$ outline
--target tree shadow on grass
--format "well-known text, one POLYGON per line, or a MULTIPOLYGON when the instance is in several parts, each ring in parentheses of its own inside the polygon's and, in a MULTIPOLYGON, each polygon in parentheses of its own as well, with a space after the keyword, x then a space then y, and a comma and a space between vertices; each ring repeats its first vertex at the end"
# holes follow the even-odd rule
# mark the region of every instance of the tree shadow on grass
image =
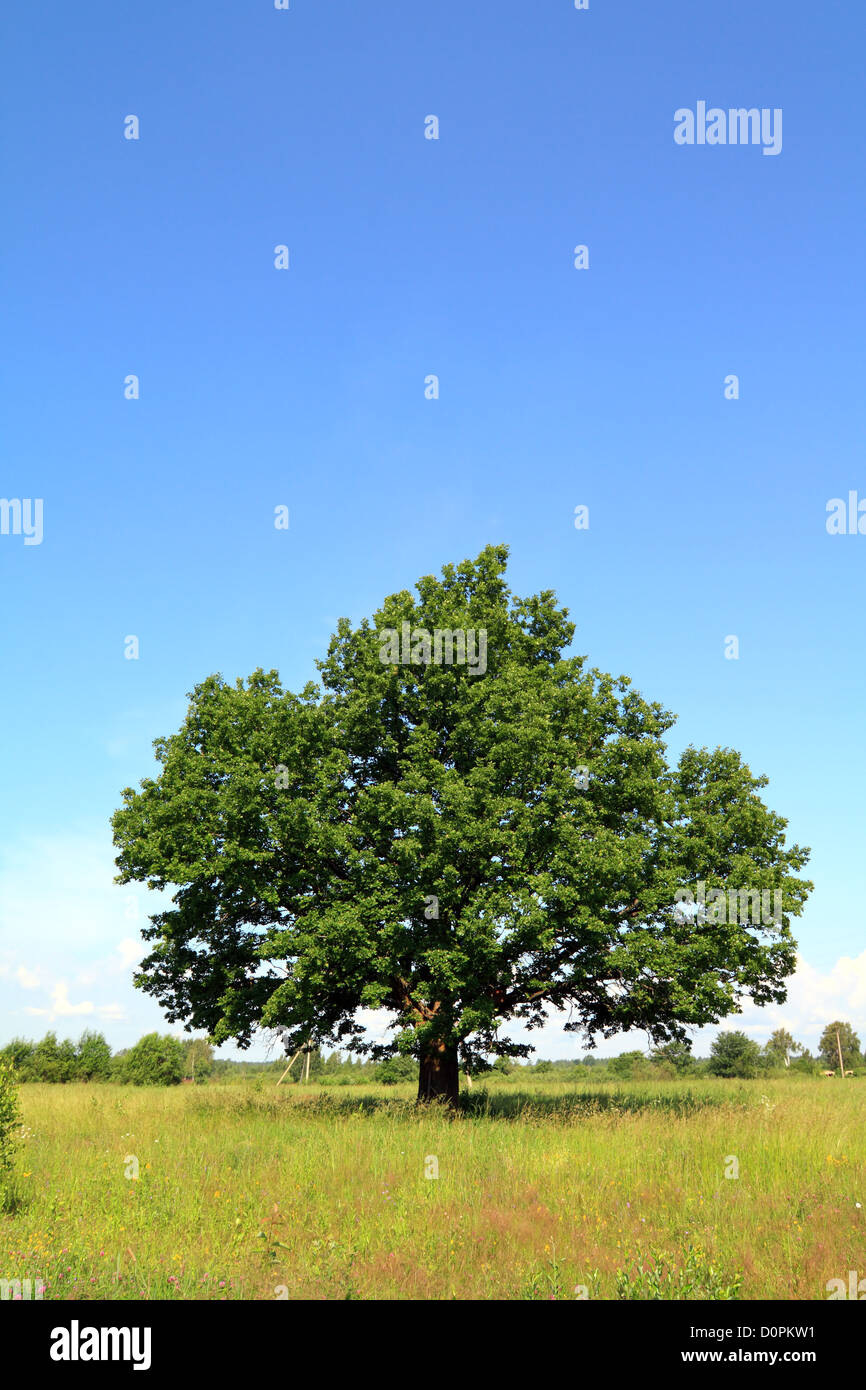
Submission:
POLYGON ((744 1108, 752 1102, 746 1093, 675 1091, 670 1092, 574 1091, 552 1096, 525 1091, 488 1091, 477 1087, 461 1094, 455 1109, 441 1102, 417 1103, 414 1099, 379 1095, 336 1095, 331 1092, 297 1098, 291 1094, 272 1096, 258 1092, 225 1099, 203 1097, 197 1108, 269 1115, 319 1118, 335 1120, 358 1116, 419 1120, 434 1117, 456 1120, 461 1118, 519 1122, 575 1122, 597 1115, 621 1116, 643 1114, 693 1115, 704 1109, 722 1106, 744 1108))
POLYGON ((490 1093, 483 1090, 462 1095, 460 1099, 460 1111, 469 1116, 499 1120, 576 1120, 601 1114, 624 1115, 652 1113, 690 1116, 705 1108, 748 1105, 748 1098, 709 1092, 665 1092, 578 1091, 552 1096, 523 1091, 490 1093))

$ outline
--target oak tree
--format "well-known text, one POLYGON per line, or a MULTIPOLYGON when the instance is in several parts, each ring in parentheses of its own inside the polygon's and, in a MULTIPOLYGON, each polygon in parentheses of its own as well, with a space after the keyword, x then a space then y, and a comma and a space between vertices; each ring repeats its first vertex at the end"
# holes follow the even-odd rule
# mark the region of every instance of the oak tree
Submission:
POLYGON ((173 907, 155 914, 144 934, 152 945, 135 982, 162 1003, 169 1019, 247 1047, 257 1028, 285 1026, 298 1045, 308 1038, 374 1058, 411 1055, 420 1061, 419 1098, 456 1099, 460 1063, 475 1075, 498 1057, 528 1056, 532 1049, 500 1031, 510 1020, 535 1030, 552 1010, 567 1010, 565 1027, 588 1040, 640 1028, 657 1047, 686 1038, 686 1030, 735 1013, 746 995, 759 1004, 783 1001, 796 956, 789 918, 799 914, 812 884, 795 877, 809 851, 785 844, 785 821, 759 799, 767 778, 753 775, 736 751, 690 747, 670 762, 664 738, 675 717, 634 690, 630 681, 589 667, 583 655, 567 654, 575 629, 551 590, 518 599, 505 583, 507 547, 489 545, 480 555, 387 598, 372 622, 340 620, 315 683, 296 694, 283 689, 277 672, 259 670, 232 685, 214 674, 196 687, 180 731, 155 743, 160 774, 127 791, 113 821, 120 879, 173 890, 173 907), (702 880, 711 889, 782 889, 782 918, 756 927, 677 912, 676 891, 702 880), (374 1042, 360 1012, 389 1010, 392 1036, 374 1042), (486 633, 486 662, 461 661, 455 632, 477 646, 486 633), (383 633, 407 633, 410 639, 398 648, 383 633))

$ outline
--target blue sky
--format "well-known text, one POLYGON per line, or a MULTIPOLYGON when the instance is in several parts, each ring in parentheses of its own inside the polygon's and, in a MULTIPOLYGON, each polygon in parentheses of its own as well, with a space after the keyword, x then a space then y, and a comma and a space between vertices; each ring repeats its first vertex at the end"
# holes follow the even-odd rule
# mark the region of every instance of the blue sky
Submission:
MULTIPOLYGON (((863 579, 866 536, 827 534, 827 501, 866 489, 863 430, 862 8, 783 0, 677 3, 480 0, 408 6, 403 0, 222 4, 117 4, 15 6, 5 14, 3 295, 8 310, 1 496, 44 500, 42 544, 0 534, 3 751, 0 767, 0 1038, 102 1027, 116 1048, 165 1023, 158 1007, 130 985, 151 894, 115 885, 109 820, 123 789, 153 772, 151 740, 178 728, 192 686, 214 670, 231 679, 274 666, 293 690, 312 678, 338 615, 360 620, 392 592, 498 541, 511 546, 510 582, 519 595, 552 586, 578 626, 574 647, 679 714, 670 747, 730 745, 771 780, 764 797, 789 820, 789 838, 812 847, 813 897, 797 925, 802 961, 787 1005, 733 1019, 761 1041, 782 1022, 812 1046, 826 1021, 841 1015, 866 1034, 863 579), (674 143, 674 112, 698 105, 783 110, 783 150, 674 143), (589 269, 574 269, 574 246, 589 247, 589 269), (574 529, 576 505, 589 506, 589 530, 574 529), (287 532, 272 525, 277 505, 291 509, 287 532), (290 269, 274 269, 276 246, 289 246, 290 269), (129 114, 140 119, 139 140, 123 138, 129 114), (123 658, 129 634, 140 639, 139 660, 123 658), (439 376, 439 400, 424 398, 428 375, 439 376), (139 400, 123 395, 129 374, 140 378, 139 400), (724 659, 727 636, 739 637, 739 659, 724 659), (739 376, 739 399, 724 398, 728 375, 739 376), (439 117, 439 140, 425 139, 427 116, 439 117)), ((582 1049, 556 1022, 535 1040, 542 1056, 569 1056, 582 1049)), ((641 1037, 601 1044, 603 1054, 642 1044, 641 1037)))

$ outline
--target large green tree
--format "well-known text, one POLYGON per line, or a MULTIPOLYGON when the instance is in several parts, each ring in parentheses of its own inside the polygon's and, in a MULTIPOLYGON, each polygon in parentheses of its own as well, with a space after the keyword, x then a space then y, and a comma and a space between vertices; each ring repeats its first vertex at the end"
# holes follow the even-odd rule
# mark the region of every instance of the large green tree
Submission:
POLYGON ((813 885, 796 877, 809 851, 785 844, 785 822, 757 796, 768 779, 754 776, 734 750, 689 748, 671 765, 663 738, 675 717, 618 678, 588 667, 584 656, 565 654, 575 630, 550 590, 521 600, 505 584, 507 547, 494 547, 388 598, 371 622, 341 619, 315 683, 296 695, 282 689, 277 672, 259 671, 232 686, 215 674, 196 687, 181 730, 155 743, 160 775, 128 790, 113 821, 120 879, 174 889, 173 908, 155 914, 145 935, 153 945, 135 981, 163 1004, 169 1019, 248 1046, 257 1027, 286 1026, 297 1044, 308 1037, 381 1060, 400 1053, 420 1059, 419 1098, 457 1096, 459 1061, 475 1074, 497 1056, 526 1056, 533 1049, 499 1032, 507 1020, 538 1028, 551 1007, 570 1011, 566 1028, 592 1038, 642 1028, 656 1045, 685 1037, 685 1028, 717 1021, 736 1010, 745 994, 759 1004, 783 1001, 796 950, 789 928, 813 885), (708 888, 783 890, 781 921, 746 926, 677 910, 675 892, 703 881, 708 888), (363 1009, 392 1011, 394 1038, 373 1043, 355 1015, 363 1009), (436 632, 466 632, 474 666, 448 636, 436 647, 436 632), (387 634, 396 629, 412 639, 401 651, 387 634))

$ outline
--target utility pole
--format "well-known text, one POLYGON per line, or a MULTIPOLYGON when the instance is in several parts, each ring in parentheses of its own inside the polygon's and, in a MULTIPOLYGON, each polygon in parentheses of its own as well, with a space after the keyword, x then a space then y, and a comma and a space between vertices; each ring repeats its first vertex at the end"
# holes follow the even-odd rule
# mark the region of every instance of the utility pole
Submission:
POLYGON ((294 1062, 300 1054, 300 1048, 293 1056, 282 1074, 275 1085, 279 1086, 291 1068, 294 1062))
POLYGON ((312 1048, 309 1043, 298 1049, 291 1059, 284 1071, 275 1085, 279 1086, 290 1070, 296 1059, 300 1056, 302 1052, 305 1054, 305 1061, 302 1065, 303 1069, 303 1079, 305 1084, 309 1082, 310 1070, 310 1060, 312 1048))

